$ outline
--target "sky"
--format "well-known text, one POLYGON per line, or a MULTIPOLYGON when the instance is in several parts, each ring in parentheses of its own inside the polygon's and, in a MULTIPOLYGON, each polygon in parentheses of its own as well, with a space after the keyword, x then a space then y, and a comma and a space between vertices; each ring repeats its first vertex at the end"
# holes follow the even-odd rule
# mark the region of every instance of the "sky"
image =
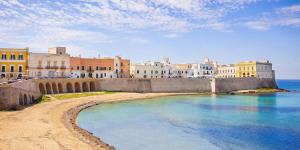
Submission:
POLYGON ((0 47, 29 47, 31 52, 47 52, 47 47, 66 46, 71 56, 94 57, 106 57, 118 55, 137 63, 150 60, 158 61, 166 57, 170 58, 173 63, 193 63, 202 62, 205 56, 222 64, 227 64, 253 60, 270 60, 276 72, 276 77, 280 79, 300 79, 300 0, 54 0, 0 0, 0 47))

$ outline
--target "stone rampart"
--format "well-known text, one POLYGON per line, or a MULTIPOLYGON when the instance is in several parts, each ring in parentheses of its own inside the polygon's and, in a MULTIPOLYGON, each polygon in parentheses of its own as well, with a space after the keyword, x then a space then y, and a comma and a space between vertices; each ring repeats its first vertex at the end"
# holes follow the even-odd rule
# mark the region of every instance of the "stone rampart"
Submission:
POLYGON ((273 79, 261 79, 255 78, 251 77, 253 78, 225 78, 227 79, 217 78, 215 80, 215 93, 219 93, 230 92, 240 90, 249 90, 261 88, 277 88, 277 85, 275 80, 273 79))
POLYGON ((199 93, 219 93, 230 92, 240 90, 248 90, 260 88, 277 88, 275 80, 271 79, 243 78, 232 78, 222 79, 218 78, 214 79, 182 78, 170 79, 145 79, 124 78, 120 79, 40 79, 16 82, 16 83, 1 85, 0 88, 0 110, 7 109, 12 109, 18 106, 31 104, 39 97, 44 94, 76 93, 81 92, 106 91, 138 92, 153 92, 160 93, 158 92, 173 93, 192 93, 190 92, 199 93))
POLYGON ((209 79, 205 79, 189 78, 180 78, 178 79, 172 78, 170 79, 150 79, 151 83, 151 91, 159 93, 159 92, 170 93, 168 92, 175 93, 180 93, 197 92, 201 93, 206 92, 211 92, 211 88, 210 81, 209 79))

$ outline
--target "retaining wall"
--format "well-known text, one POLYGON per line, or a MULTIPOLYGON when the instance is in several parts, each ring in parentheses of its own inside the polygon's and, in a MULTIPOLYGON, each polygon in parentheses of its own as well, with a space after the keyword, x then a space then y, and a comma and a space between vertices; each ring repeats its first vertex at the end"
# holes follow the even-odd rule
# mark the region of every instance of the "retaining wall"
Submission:
POLYGON ((189 78, 181 78, 179 79, 151 79, 151 92, 163 92, 167 93, 171 92, 175 93, 179 93, 198 92, 211 92, 211 88, 210 81, 209 79, 205 79, 189 78))
POLYGON ((243 78, 230 78, 222 79, 218 78, 214 79, 182 78, 170 79, 143 79, 123 78, 121 79, 43 79, 23 81, 11 84, 3 85, 0 86, 0 110, 13 108, 20 105, 27 105, 32 103, 36 99, 43 94, 71 93, 80 92, 103 91, 112 91, 135 92, 150 92, 181 93, 196 92, 202 93, 206 92, 217 93, 221 93, 242 90, 248 90, 260 88, 277 88, 275 80, 271 79, 243 78))
POLYGON ((255 78, 251 77, 253 78, 228 78, 224 79, 218 78, 214 79, 215 81, 215 93, 219 93, 230 92, 240 90, 249 90, 261 88, 277 88, 277 85, 275 80, 273 79, 261 79, 255 78))
POLYGON ((151 87, 151 80, 149 79, 137 79, 132 78, 128 79, 106 79, 100 80, 100 90, 103 91, 115 91, 132 92, 152 92, 151 87))

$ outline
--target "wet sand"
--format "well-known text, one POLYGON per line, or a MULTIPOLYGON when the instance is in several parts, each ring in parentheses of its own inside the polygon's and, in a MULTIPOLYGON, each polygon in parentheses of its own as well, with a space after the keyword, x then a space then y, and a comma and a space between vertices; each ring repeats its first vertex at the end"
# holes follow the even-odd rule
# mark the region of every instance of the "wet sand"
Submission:
POLYGON ((118 93, 114 94, 110 94, 64 100, 55 100, 31 106, 19 111, 0 111, 0 150, 14 150, 18 149, 27 150, 43 149, 47 150, 64 149, 78 149, 82 150, 87 149, 108 149, 113 147, 107 146, 100 140, 84 130, 77 127, 76 122, 76 114, 82 109, 100 103, 107 102, 131 100, 174 95, 181 95, 178 93, 118 93))

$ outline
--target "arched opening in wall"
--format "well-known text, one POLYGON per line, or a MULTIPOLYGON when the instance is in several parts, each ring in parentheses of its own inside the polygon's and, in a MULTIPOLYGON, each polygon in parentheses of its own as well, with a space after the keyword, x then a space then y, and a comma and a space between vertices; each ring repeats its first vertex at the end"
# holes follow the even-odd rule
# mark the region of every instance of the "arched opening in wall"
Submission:
POLYGON ((30 95, 28 95, 28 104, 32 104, 32 100, 30 95))
POLYGON ((63 87, 61 83, 58 83, 58 89, 59 93, 63 93, 63 87))
POLYGON ((46 90, 47 94, 52 94, 51 86, 50 83, 46 83, 46 90))
POLYGON ((90 91, 92 92, 96 90, 95 85, 95 83, 94 82, 90 82, 90 91))
POLYGON ((53 93, 56 94, 58 93, 57 87, 56 83, 52 83, 52 85, 53 93))
POLYGON ((66 87, 67 89, 68 94, 69 93, 73 93, 73 87, 71 83, 67 83, 66 87))
POLYGON ((83 82, 82 85, 83 92, 89 92, 88 85, 86 82, 83 82))
POLYGON ((39 85, 39 89, 41 94, 46 94, 46 93, 45 89, 44 84, 40 83, 39 85))
POLYGON ((28 95, 24 94, 24 105, 27 105, 28 104, 27 100, 27 96, 28 95))
POLYGON ((19 97, 19 105, 24 105, 23 98, 23 96, 20 92, 19 97))
POLYGON ((75 84, 75 92, 77 93, 81 92, 81 87, 79 83, 77 81, 75 84))

